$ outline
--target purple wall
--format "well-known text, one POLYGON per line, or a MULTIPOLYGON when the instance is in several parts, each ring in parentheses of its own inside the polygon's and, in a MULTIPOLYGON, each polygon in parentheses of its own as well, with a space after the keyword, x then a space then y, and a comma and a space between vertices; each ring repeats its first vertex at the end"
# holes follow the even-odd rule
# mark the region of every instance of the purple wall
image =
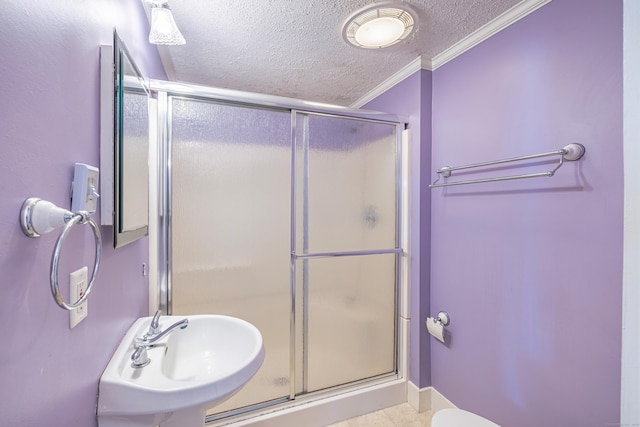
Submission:
MULTIPOLYGON (((584 160, 566 165, 554 177, 436 189, 432 190, 431 232, 432 236, 431 313, 443 309, 451 315, 451 343, 447 347, 434 341, 431 350, 432 385, 458 406, 483 415, 504 426, 523 427, 555 426, 570 427, 598 427, 620 423, 620 386, 623 212, 622 111, 622 0, 556 0, 433 72, 433 170, 445 165, 458 165, 556 150, 573 141, 587 146, 584 160)), ((534 167, 498 168, 492 176, 549 170, 549 162, 534 167)), ((429 219, 423 215, 423 228, 429 219)))
MULTIPOLYGON (((622 2, 618 0, 556 0, 432 73, 421 70, 365 107, 409 115, 414 134, 412 150, 412 281, 411 380, 420 387, 432 385, 459 406, 480 413, 505 426, 595 427, 619 422, 622 238, 622 2), (564 166, 554 178, 427 190, 432 168, 554 150, 574 140, 588 147, 585 160, 564 166), (422 320, 442 308, 451 314, 451 344, 447 348, 426 335, 422 320)), ((151 78, 165 78, 156 52, 146 41, 147 24, 139 2, 107 0, 89 2, 35 0, 0 3, 0 110, 3 119, 0 134, 0 290, 0 321, 4 326, 4 349, 0 354, 0 424, 14 426, 95 426, 97 380, 122 334, 135 318, 147 314, 147 280, 141 274, 142 263, 147 261, 147 239, 114 251, 109 228, 105 228, 102 266, 89 306, 89 318, 70 331, 67 313, 56 306, 49 293, 48 272, 56 232, 34 240, 23 235, 16 220, 23 200, 35 195, 67 207, 73 162, 99 165, 98 45, 110 43, 112 27, 116 25, 143 73, 151 78)), ((68 271, 92 263, 93 245, 87 229, 73 231, 64 249, 61 282, 65 283, 68 271)), ((506 169, 506 173, 523 171, 529 168, 506 169)))
POLYGON ((430 268, 430 221, 431 203, 428 185, 430 177, 431 151, 431 125, 432 73, 422 69, 367 104, 363 108, 382 111, 388 111, 409 116, 409 127, 412 131, 412 139, 410 147, 410 186, 410 226, 413 233, 410 244, 411 264, 411 285, 410 308, 413 321, 410 325, 410 358, 409 375, 412 382, 419 387, 426 387, 430 385, 430 340, 421 320, 429 316, 430 296, 429 276, 430 268))
MULTIPOLYGON (((88 317, 73 330, 69 329, 69 314, 54 303, 49 288, 49 263, 58 232, 53 232, 38 239, 27 238, 19 228, 18 217, 23 200, 31 196, 42 197, 68 209, 73 165, 77 161, 99 166, 99 44, 111 44, 113 27, 117 28, 143 73, 152 78, 165 78, 156 50, 145 41, 148 25, 140 2, 125 0, 106 0, 81 2, 70 0, 19 0, 0 2, 0 111, 2 123, 0 130, 0 305, 0 322, 3 326, 3 348, 0 354, 0 424, 15 427, 43 425, 57 427, 97 425, 95 413, 98 380, 121 336, 134 320, 148 312, 148 280, 141 274, 143 262, 148 262, 148 243, 147 238, 118 250, 112 248, 111 228, 101 228, 104 241, 102 265, 88 307, 88 317)), ((69 272, 84 265, 93 266, 93 241, 88 227, 76 226, 65 243, 60 273, 63 292, 67 297, 69 272)))

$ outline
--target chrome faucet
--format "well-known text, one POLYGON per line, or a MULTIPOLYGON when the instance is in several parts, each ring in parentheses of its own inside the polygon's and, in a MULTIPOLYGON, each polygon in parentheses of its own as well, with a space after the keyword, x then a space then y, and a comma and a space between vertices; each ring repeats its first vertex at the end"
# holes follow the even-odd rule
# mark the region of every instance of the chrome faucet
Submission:
POLYGON ((161 332, 159 326, 159 319, 161 315, 161 310, 157 310, 150 324, 147 334, 149 337, 154 336, 160 333, 161 332))
POLYGON ((134 342, 135 350, 131 357, 132 363, 132 367, 137 368, 141 368, 148 365, 151 360, 148 356, 147 349, 151 347, 160 340, 169 334, 177 328, 183 329, 188 326, 188 319, 186 318, 179 321, 173 324, 163 331, 160 331, 158 326, 160 314, 160 311, 157 311, 149 327, 149 331, 140 338, 136 338, 134 342))

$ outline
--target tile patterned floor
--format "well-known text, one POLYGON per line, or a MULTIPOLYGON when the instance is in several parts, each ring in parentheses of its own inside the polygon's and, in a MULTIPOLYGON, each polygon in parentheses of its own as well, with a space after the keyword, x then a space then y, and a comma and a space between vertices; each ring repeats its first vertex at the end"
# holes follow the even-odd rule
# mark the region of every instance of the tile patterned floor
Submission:
POLYGON ((327 427, 430 427, 433 412, 429 411, 422 413, 418 413, 407 403, 391 407, 332 425, 327 427))

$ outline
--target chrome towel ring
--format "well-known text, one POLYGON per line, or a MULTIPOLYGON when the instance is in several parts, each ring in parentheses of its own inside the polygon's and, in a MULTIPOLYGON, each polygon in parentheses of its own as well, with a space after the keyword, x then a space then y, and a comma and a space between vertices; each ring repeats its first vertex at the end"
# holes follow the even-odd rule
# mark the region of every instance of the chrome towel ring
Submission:
POLYGON ((23 204, 20 215, 20 219, 23 232, 30 237, 37 237, 52 230, 57 227, 65 225, 57 240, 51 260, 50 279, 51 292, 55 301, 61 308, 71 311, 85 302, 91 291, 100 265, 102 242, 99 227, 86 211, 74 213, 58 207, 52 203, 36 198, 28 198, 23 204), (68 304, 61 295, 58 282, 58 266, 63 243, 71 228, 78 223, 90 225, 93 231, 95 240, 95 257, 93 271, 85 293, 76 301, 68 304))
POLYGON ((66 223, 62 232, 58 238, 55 247, 52 257, 51 263, 50 282, 52 294, 56 302, 60 307, 70 311, 76 308, 86 301, 92 289, 99 267, 101 256, 101 251, 102 243, 99 228, 93 219, 89 217, 87 212, 81 211, 76 214, 66 223), (95 241, 95 258, 93 271, 85 292, 76 302, 69 304, 65 302, 60 292, 58 282, 58 267, 61 249, 65 238, 73 226, 79 222, 82 224, 89 224, 93 230, 95 241))

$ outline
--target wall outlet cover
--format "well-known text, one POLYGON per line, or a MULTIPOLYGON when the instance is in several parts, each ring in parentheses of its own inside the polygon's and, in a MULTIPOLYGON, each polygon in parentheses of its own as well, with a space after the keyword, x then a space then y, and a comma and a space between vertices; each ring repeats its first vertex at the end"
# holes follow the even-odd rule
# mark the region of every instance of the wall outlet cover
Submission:
MULTIPOLYGON (((70 273, 70 300, 74 303, 82 297, 86 291, 88 283, 87 282, 87 278, 88 268, 85 266, 80 269, 70 273)), ((73 328, 87 316, 88 312, 88 301, 86 301, 76 308, 70 311, 70 328, 73 328)))

